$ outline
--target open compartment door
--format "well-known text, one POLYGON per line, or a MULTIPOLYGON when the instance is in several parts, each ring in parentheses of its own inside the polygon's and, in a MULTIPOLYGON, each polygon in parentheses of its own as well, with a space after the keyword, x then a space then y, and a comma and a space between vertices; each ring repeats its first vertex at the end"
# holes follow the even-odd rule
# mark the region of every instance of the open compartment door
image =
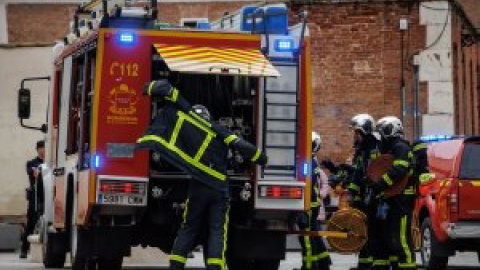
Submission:
POLYGON ((278 77, 280 74, 262 53, 260 49, 244 48, 220 47, 206 46, 184 45, 164 44, 158 43, 153 45, 160 56, 161 56, 171 71, 175 71, 187 73, 216 74, 230 75, 278 77))

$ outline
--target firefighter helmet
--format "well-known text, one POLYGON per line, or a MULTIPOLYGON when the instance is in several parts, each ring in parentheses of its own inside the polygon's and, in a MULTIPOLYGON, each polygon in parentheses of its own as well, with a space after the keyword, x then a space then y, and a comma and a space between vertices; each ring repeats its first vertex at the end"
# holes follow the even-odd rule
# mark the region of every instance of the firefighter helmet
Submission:
POLYGON ((312 153, 317 153, 321 147, 322 142, 321 137, 317 132, 312 131, 312 153))
POLYGON ((204 106, 200 104, 195 104, 197 105, 193 105, 192 107, 195 113, 202 117, 204 119, 208 121, 212 120, 211 119, 211 116, 207 108, 204 106))
POLYGON ((364 134, 364 135, 371 134, 374 132, 375 126, 375 121, 373 117, 371 115, 367 114, 358 114, 353 117, 350 121, 350 127, 354 130, 358 130, 364 134))
POLYGON ((386 138, 391 137, 403 137, 404 134, 403 127, 401 120, 394 116, 388 116, 380 119, 377 123, 377 130, 382 136, 386 138))

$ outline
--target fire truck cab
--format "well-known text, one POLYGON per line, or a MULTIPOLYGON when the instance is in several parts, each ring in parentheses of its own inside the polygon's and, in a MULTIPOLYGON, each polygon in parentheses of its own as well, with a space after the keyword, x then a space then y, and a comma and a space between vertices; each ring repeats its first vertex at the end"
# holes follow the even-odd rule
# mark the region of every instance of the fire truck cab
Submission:
POLYGON ((420 248, 423 265, 427 269, 446 269, 448 262, 448 257, 454 255, 456 251, 472 251, 480 253, 480 198, 479 194, 480 190, 480 137, 458 138, 450 138, 450 136, 430 136, 425 139, 434 141, 429 143, 427 152, 430 171, 433 177, 427 181, 422 181, 419 188, 419 197, 416 203, 414 214, 414 221, 421 226, 421 235, 420 248))
MULTIPOLYGON (((55 268, 64 266, 66 254, 71 253, 72 269, 121 269, 123 257, 129 255, 131 247, 139 245, 157 247, 166 253, 170 251, 181 221, 190 177, 152 152, 135 150, 135 144, 155 116, 161 112, 161 101, 142 96, 141 87, 150 80, 168 79, 191 104, 203 104, 209 109, 213 119, 261 148, 270 159, 266 167, 255 166, 245 161, 235 152, 230 152, 228 172, 231 200, 227 261, 230 270, 277 269, 285 254, 288 226, 295 213, 308 209, 311 154, 311 96, 310 45, 305 21, 307 14, 302 14, 303 24, 288 27, 286 5, 247 6, 213 23, 202 23, 195 29, 159 23, 153 19, 157 17, 156 0, 147 8, 113 6, 110 1, 93 1, 78 10, 72 25, 72 30, 63 43, 55 46, 49 98, 48 122, 43 129, 46 133, 47 156, 42 175, 45 188, 45 209, 39 225, 45 268, 55 268)), ((29 90, 22 87, 19 93, 19 117, 27 120, 30 103, 29 90)))

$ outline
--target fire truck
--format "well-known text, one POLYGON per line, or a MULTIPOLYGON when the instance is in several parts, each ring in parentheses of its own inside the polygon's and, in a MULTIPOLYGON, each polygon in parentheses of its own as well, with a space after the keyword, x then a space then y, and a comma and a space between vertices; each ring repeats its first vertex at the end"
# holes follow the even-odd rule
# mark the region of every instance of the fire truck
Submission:
POLYGON ((454 256, 456 251, 471 251, 476 252, 480 255, 480 199, 478 195, 480 190, 480 137, 461 138, 449 136, 428 136, 423 139, 428 142, 428 159, 430 171, 433 177, 421 182, 419 190, 419 196, 416 203, 414 214, 414 222, 420 226, 421 236, 419 245, 422 261, 425 269, 446 269, 449 256, 454 256))
POLYGON ((299 212, 309 208, 311 168, 311 85, 310 46, 305 12, 300 14, 298 25, 288 26, 288 11, 285 5, 246 6, 211 23, 203 21, 186 26, 157 23, 157 3, 153 0, 146 8, 124 6, 125 1, 97 1, 89 3, 78 9, 71 24, 71 33, 53 49, 54 59, 50 76, 25 79, 19 91, 19 115, 22 126, 45 131, 47 155, 42 172, 45 202, 37 239, 42 245, 43 261, 46 268, 62 268, 69 253, 73 269, 120 269, 125 255, 129 256, 132 246, 157 247, 169 254, 181 220, 190 177, 152 152, 135 150, 135 144, 153 119, 160 111, 161 102, 142 95, 142 85, 153 80, 168 79, 191 104, 204 104, 216 121, 261 148, 269 158, 268 166, 262 167, 250 164, 233 151, 228 156, 228 173, 231 203, 227 257, 227 263, 230 270, 278 269, 280 261, 285 257, 286 237, 292 217, 299 212), (50 80, 48 121, 40 129, 25 122, 30 113, 30 91, 26 86, 38 79, 50 80))

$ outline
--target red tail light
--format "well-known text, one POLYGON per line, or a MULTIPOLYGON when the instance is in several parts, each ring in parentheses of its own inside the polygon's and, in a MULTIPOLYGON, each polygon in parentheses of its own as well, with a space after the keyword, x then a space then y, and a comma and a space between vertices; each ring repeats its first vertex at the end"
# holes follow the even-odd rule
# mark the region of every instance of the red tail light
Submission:
POLYGON ((100 187, 100 191, 103 193, 115 193, 136 194, 144 194, 146 190, 144 189, 146 188, 144 183, 138 182, 139 183, 134 182, 112 181, 102 181, 100 187))
POLYGON ((457 221, 458 219, 459 205, 458 195, 459 189, 458 191, 459 185, 459 180, 455 179, 451 181, 450 191, 449 195, 448 204, 450 212, 450 220, 453 221, 457 221))
POLYGON ((281 199, 301 199, 303 194, 302 188, 300 187, 278 186, 259 186, 259 196, 260 198, 281 199))

